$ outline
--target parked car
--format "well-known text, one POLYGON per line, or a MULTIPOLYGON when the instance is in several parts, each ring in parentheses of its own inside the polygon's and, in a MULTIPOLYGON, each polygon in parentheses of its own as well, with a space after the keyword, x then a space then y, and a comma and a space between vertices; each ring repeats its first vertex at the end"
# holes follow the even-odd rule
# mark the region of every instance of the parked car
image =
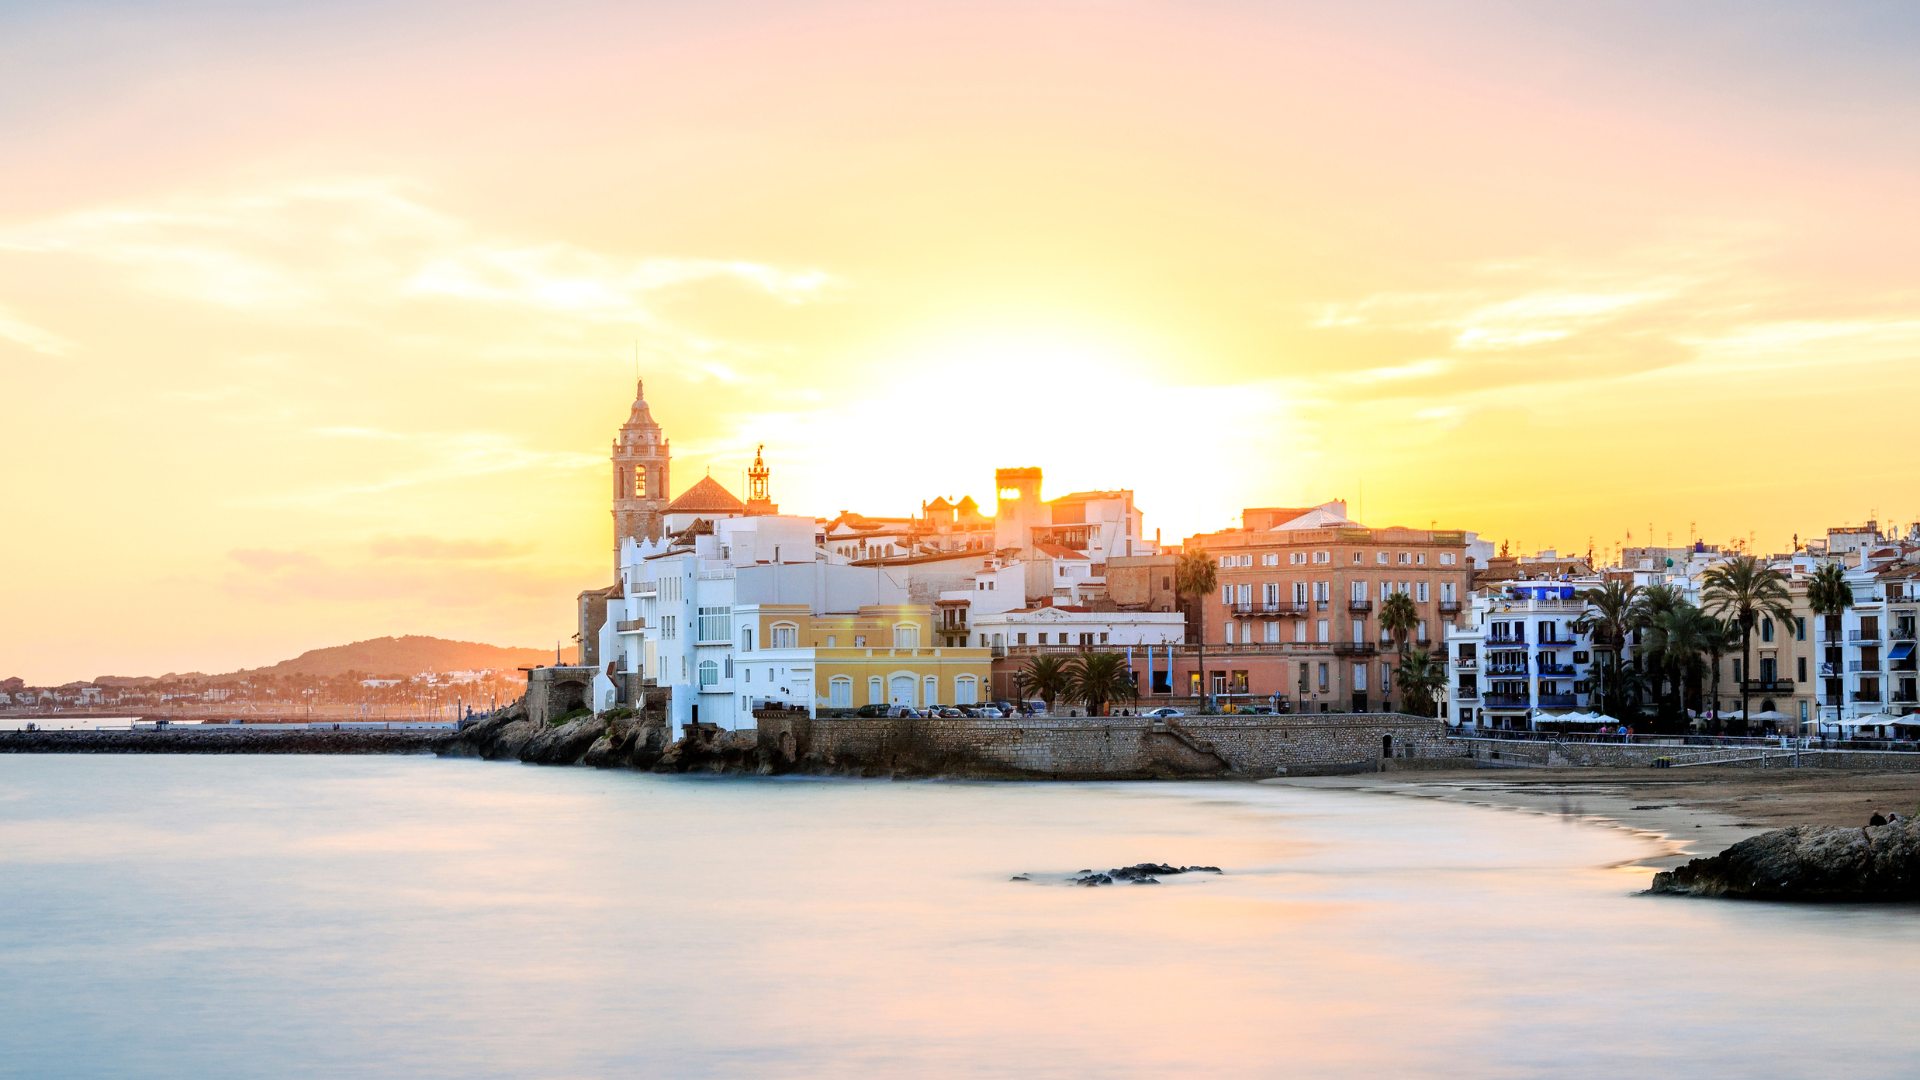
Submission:
POLYGON ((964 718, 968 715, 956 707, 944 707, 932 714, 942 718, 964 718))
POLYGON ((927 714, 919 710, 906 706, 891 706, 887 715, 892 718, 926 718, 927 714))
POLYGON ((1045 702, 1041 700, 1030 700, 1022 703, 1028 710, 1034 713, 1043 713, 1047 711, 1047 706, 1045 702))
POLYGON ((1179 710, 1169 707, 1161 707, 1141 714, 1146 717, 1155 718, 1177 717, 1183 714, 1179 710))

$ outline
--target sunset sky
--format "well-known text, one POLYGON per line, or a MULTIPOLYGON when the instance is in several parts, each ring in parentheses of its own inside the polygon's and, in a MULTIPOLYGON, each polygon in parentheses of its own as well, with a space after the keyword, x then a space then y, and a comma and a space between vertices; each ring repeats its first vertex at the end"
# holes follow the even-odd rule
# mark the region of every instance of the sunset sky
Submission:
POLYGON ((1698 535, 1776 550, 1842 522, 1920 518, 1920 7, 1896 3, 1015 3, 81 3, 0 6, 0 476, 5 488, 0 674, 34 682, 251 666, 359 638, 406 632, 538 647, 570 634, 572 594, 609 579, 608 444, 631 398, 636 358, 675 453, 676 492, 710 470, 731 488, 761 442, 785 512, 905 514, 937 494, 991 500, 995 466, 1041 465, 1049 492, 1128 486, 1167 541, 1236 523, 1240 507, 1346 498, 1367 523, 1464 528, 1529 551, 1698 535))

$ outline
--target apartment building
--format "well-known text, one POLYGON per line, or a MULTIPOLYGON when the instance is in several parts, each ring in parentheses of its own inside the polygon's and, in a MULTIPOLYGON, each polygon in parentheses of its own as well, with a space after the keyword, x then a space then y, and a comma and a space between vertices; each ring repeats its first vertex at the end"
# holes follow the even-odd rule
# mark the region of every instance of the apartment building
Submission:
POLYGON ((1598 661, 1591 638, 1574 626, 1589 608, 1582 594, 1600 583, 1596 580, 1564 582, 1516 581, 1478 592, 1472 597, 1469 616, 1447 630, 1446 645, 1449 662, 1448 720, 1461 727, 1506 730, 1531 730, 1553 714, 1586 710, 1591 699, 1593 670, 1598 661))
POLYGON ((1266 700, 1296 711, 1365 711, 1390 705, 1393 639, 1379 624, 1379 606, 1395 593, 1411 596, 1419 619, 1408 640, 1412 648, 1432 648, 1466 608, 1473 569, 1466 550, 1473 536, 1459 531, 1367 527, 1348 518, 1344 501, 1307 508, 1262 508, 1245 511, 1242 519, 1266 527, 1237 529, 1189 537, 1185 547, 1205 551, 1216 564, 1216 590, 1201 603, 1199 634, 1208 652, 1203 675, 1199 657, 1173 659, 1172 688, 1251 701, 1266 700))
POLYGON ((1863 564, 1846 573, 1854 595, 1854 605, 1842 613, 1821 618, 1819 628, 1820 725, 1824 734, 1849 734, 1862 728, 1881 728, 1920 711, 1920 666, 1916 662, 1916 629, 1920 627, 1920 562, 1909 562, 1898 549, 1868 550, 1859 555, 1863 564))

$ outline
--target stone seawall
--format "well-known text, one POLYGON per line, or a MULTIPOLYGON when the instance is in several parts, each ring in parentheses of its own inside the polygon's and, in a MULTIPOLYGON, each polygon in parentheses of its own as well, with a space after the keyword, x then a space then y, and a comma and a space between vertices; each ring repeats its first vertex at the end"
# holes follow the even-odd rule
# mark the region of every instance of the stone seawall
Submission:
POLYGON ((1519 767, 1596 767, 1617 768, 1652 767, 1657 759, 1666 759, 1675 767, 1714 765, 1753 768, 1820 768, 1883 771, 1920 771, 1920 753, 1844 750, 1801 750, 1761 745, 1732 747, 1480 739, 1455 739, 1456 743, 1466 747, 1476 765, 1519 767))
POLYGON ((1383 759, 1465 757, 1465 749, 1447 740, 1441 721, 1396 714, 1342 714, 1338 717, 1230 716, 1221 717, 1032 719, 810 719, 788 713, 757 714, 759 749, 777 771, 849 771, 1058 779, 1117 779, 1216 776, 1267 776, 1376 770, 1383 759))
POLYGON ((0 753, 274 754, 382 754, 435 752, 453 737, 446 731, 347 731, 307 730, 270 732, 250 731, 243 726, 210 725, 155 731, 0 731, 0 753))

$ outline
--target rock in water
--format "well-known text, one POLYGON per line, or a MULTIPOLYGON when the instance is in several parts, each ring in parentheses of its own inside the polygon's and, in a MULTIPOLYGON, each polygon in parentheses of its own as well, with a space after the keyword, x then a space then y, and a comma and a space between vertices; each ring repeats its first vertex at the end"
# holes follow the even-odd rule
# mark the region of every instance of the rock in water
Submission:
POLYGON ((1920 830, 1909 832, 1910 821, 1860 828, 1825 826, 1796 826, 1751 837, 1710 858, 1696 859, 1672 871, 1656 874, 1649 893, 1718 897, 1826 901, 1892 901, 1920 899, 1920 830))

